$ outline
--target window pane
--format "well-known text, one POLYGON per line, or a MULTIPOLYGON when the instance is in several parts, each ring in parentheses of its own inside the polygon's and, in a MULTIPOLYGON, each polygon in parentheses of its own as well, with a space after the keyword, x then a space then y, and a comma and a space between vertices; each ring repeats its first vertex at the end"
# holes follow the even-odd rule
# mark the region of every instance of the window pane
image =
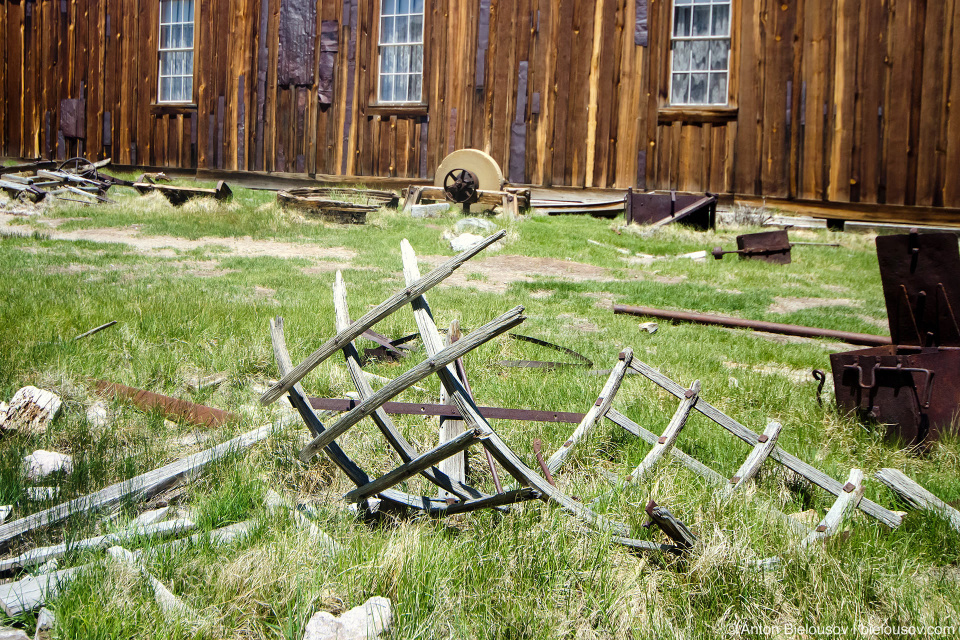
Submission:
POLYGON ((193 69, 194 53, 192 50, 187 52, 183 52, 184 62, 184 75, 192 78, 193 74, 193 69))
POLYGON ((396 72, 396 60, 397 48, 395 47, 390 46, 386 47, 382 47, 381 52, 380 73, 392 73, 396 72))
POLYGON ((396 18, 395 19, 394 38, 393 42, 401 43, 405 43, 409 41, 408 36, 408 16, 401 16, 396 18))
POLYGON ((160 45, 160 49, 167 49, 172 47, 172 34, 171 27, 167 26, 161 26, 160 45))
POLYGON ((171 6, 171 0, 163 0, 161 3, 161 24, 170 22, 171 6))
POLYGON ((674 36, 681 37, 685 37, 690 35, 690 23, 691 9, 688 7, 675 7, 675 13, 674 36))
POLYGON ((687 5, 692 4, 692 0, 676 0, 674 5, 687 5))
POLYGON ((690 69, 690 55, 691 43, 688 41, 674 41, 673 66, 673 71, 684 71, 690 69))
POLYGON ((675 73, 673 75, 672 92, 672 102, 678 104, 686 103, 688 99, 687 89, 689 74, 675 73))
POLYGON ((712 35, 723 36, 729 35, 729 5, 717 5, 713 7, 712 31, 712 35))
POLYGON ((172 0, 170 4, 171 4, 171 22, 182 22, 182 17, 181 4, 179 0, 172 0))
POLYGON ((423 36, 423 17, 419 15, 410 17, 410 42, 422 42, 423 36))
POLYGON ((394 15, 396 12, 396 0, 382 0, 381 5, 381 15, 394 15))
POLYGON ((171 79, 173 88, 172 93, 172 99, 179 102, 183 100, 183 78, 177 77, 171 79))
POLYGON ((394 76, 390 75, 381 75, 380 84, 380 100, 384 102, 389 102, 393 100, 393 80, 394 76))
POLYGON ((710 75, 710 81, 709 102, 712 104, 727 104, 727 90, 726 92, 727 78, 726 73, 716 73, 710 75))
POLYGON ((412 101, 421 102, 422 98, 421 94, 422 88, 422 78, 420 74, 415 74, 411 76, 411 80, 409 98, 412 101))
POLYGON ((194 0, 184 0, 184 21, 190 22, 194 22, 194 0))
POLYGON ((424 9, 423 0, 413 0, 412 4, 412 8, 413 12, 422 14, 424 9))
POLYGON ((422 74, 423 68, 423 45, 417 45, 412 48, 412 52, 411 71, 422 74))
POLYGON ((193 24, 188 24, 183 26, 182 46, 185 48, 192 48, 193 46, 194 28, 193 24))
POLYGON ((390 17, 382 17, 380 25, 380 36, 379 40, 381 44, 392 43, 393 41, 393 22, 394 18, 390 17))
POLYGON ((183 100, 186 102, 192 102, 193 98, 193 78, 191 74, 183 78, 183 100))
POLYGON ((703 40, 699 41, 693 41, 689 42, 692 54, 691 59, 691 68, 694 70, 707 70, 707 56, 709 48, 709 41, 703 40))
POLYGON ((397 5, 397 10, 398 14, 406 14, 410 13, 410 0, 398 0, 397 5))
POLYGON ((693 23, 691 35, 696 36, 706 36, 710 35, 710 22, 711 8, 708 6, 697 6, 693 8, 693 23))
POLYGON ((704 73, 696 73, 691 74, 689 102, 693 104, 704 104, 707 100, 707 82, 708 74, 704 73))
POLYGON ((159 101, 170 101, 171 82, 172 80, 171 78, 161 77, 160 81, 159 92, 159 101))
POLYGON ((729 41, 710 41, 710 70, 728 70, 729 41))

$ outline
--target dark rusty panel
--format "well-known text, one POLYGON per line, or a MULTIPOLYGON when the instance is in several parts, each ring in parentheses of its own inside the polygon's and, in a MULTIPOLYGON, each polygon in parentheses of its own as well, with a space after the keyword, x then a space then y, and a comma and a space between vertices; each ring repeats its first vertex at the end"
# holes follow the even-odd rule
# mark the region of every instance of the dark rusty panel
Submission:
POLYGON ((313 0, 281 0, 279 23, 278 82, 281 86, 292 85, 306 86, 314 84, 314 47, 316 39, 316 11, 317 3, 313 0))
POLYGON ((349 143, 350 133, 353 122, 353 100, 349 98, 354 93, 358 22, 358 9, 357 0, 343 0, 343 19, 349 26, 350 30, 349 35, 347 57, 347 74, 346 91, 347 99, 345 105, 344 123, 342 133, 342 153, 341 174, 347 175, 348 160, 352 154, 349 143))
POLYGON ((960 406, 960 349, 950 347, 921 349, 890 345, 830 355, 836 399, 839 410, 846 412, 855 412, 862 418, 874 419, 888 426, 887 436, 907 444, 929 443, 939 439, 940 433, 953 428, 955 414, 960 406))
POLYGON ((72 99, 62 99, 60 105, 60 129, 65 137, 74 138, 85 138, 86 125, 85 122, 85 100, 76 98, 72 99))
POLYGON ((789 264, 791 260, 791 247, 787 230, 776 230, 772 231, 741 235, 737 236, 737 245, 741 259, 758 259, 777 264, 789 264))
POLYGON ((336 56, 339 49, 339 23, 334 20, 324 20, 321 24, 318 90, 318 103, 326 105, 332 104, 333 96, 336 56))
POLYGON ((891 334, 894 344, 921 346, 960 346, 960 329, 957 325, 957 315, 960 311, 960 254, 956 235, 951 233, 938 233, 924 234, 912 233, 900 235, 878 236, 876 240, 879 265, 891 334))
POLYGON ((489 32, 491 9, 491 0, 480 0, 478 27, 478 43, 476 55, 475 84, 475 88, 479 90, 483 88, 485 81, 486 58, 489 45, 489 32))
POLYGON ((99 393, 128 399, 141 410, 148 411, 158 410, 166 417, 180 420, 202 426, 216 427, 239 420, 239 416, 234 413, 159 394, 141 389, 100 380, 96 384, 99 393))
MULTIPOLYGON (((578 424, 586 414, 576 413, 490 407, 478 407, 482 416, 489 419, 499 419, 578 424)), ((382 408, 389 414, 435 416, 457 420, 463 419, 456 406, 450 405, 410 403, 402 402, 386 402, 382 408)), ((346 412, 356 407, 358 403, 351 399, 311 397, 309 400, 314 409, 329 411, 346 412)))
POLYGON ((706 196, 656 192, 634 192, 629 193, 630 222, 641 224, 653 224, 672 217, 686 225, 705 230, 714 227, 717 198, 708 194, 706 196))

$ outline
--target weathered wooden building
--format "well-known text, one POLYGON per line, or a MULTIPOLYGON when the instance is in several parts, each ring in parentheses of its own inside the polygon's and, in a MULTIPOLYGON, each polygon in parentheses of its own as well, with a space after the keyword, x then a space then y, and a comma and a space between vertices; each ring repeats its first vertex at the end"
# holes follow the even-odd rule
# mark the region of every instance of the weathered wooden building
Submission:
POLYGON ((429 177, 446 153, 465 146, 485 149, 497 159, 512 182, 568 186, 664 188, 847 205, 864 210, 906 206, 921 219, 957 219, 960 202, 960 0, 0 0, 0 154, 10 157, 112 157, 118 164, 347 176, 429 177))

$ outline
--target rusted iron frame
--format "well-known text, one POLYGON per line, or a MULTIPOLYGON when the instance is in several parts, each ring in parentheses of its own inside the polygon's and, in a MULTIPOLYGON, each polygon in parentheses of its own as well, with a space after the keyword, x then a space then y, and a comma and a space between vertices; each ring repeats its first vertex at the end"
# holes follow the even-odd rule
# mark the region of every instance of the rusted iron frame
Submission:
POLYGON ((640 306, 614 305, 614 313, 658 318, 662 319, 733 328, 743 328, 772 333, 817 338, 830 338, 853 344, 872 346, 891 345, 890 338, 874 335, 762 321, 693 312, 669 310, 640 306))
POLYGON ((137 407, 145 411, 159 410, 166 417, 180 420, 201 426, 216 427, 239 419, 238 414, 206 406, 137 388, 127 386, 102 380, 96 380, 97 391, 102 394, 128 399, 137 407))
POLYGON ((593 366, 593 362, 585 356, 569 348, 536 338, 519 334, 510 334, 510 337, 519 341, 527 342, 565 353, 578 360, 579 362, 572 363, 528 360, 504 360, 497 362, 502 366, 517 368, 532 368, 553 369, 565 367, 578 367, 589 368, 593 366))

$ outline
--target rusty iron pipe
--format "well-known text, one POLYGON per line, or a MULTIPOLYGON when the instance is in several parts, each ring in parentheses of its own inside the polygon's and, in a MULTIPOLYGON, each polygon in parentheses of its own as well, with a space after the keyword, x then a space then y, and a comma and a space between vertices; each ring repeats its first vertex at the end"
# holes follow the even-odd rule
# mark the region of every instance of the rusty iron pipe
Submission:
POLYGON ((641 316, 646 316, 664 319, 735 328, 743 328, 779 334, 816 338, 830 338, 857 345, 874 346, 890 345, 892 341, 889 337, 779 323, 751 320, 727 316, 711 315, 694 312, 678 311, 636 306, 614 305, 614 313, 641 316))
POLYGON ((216 427, 239 419, 238 414, 136 388, 101 380, 97 380, 96 384, 98 393, 129 399, 135 406, 144 411, 158 410, 168 418, 179 420, 201 426, 216 427))

